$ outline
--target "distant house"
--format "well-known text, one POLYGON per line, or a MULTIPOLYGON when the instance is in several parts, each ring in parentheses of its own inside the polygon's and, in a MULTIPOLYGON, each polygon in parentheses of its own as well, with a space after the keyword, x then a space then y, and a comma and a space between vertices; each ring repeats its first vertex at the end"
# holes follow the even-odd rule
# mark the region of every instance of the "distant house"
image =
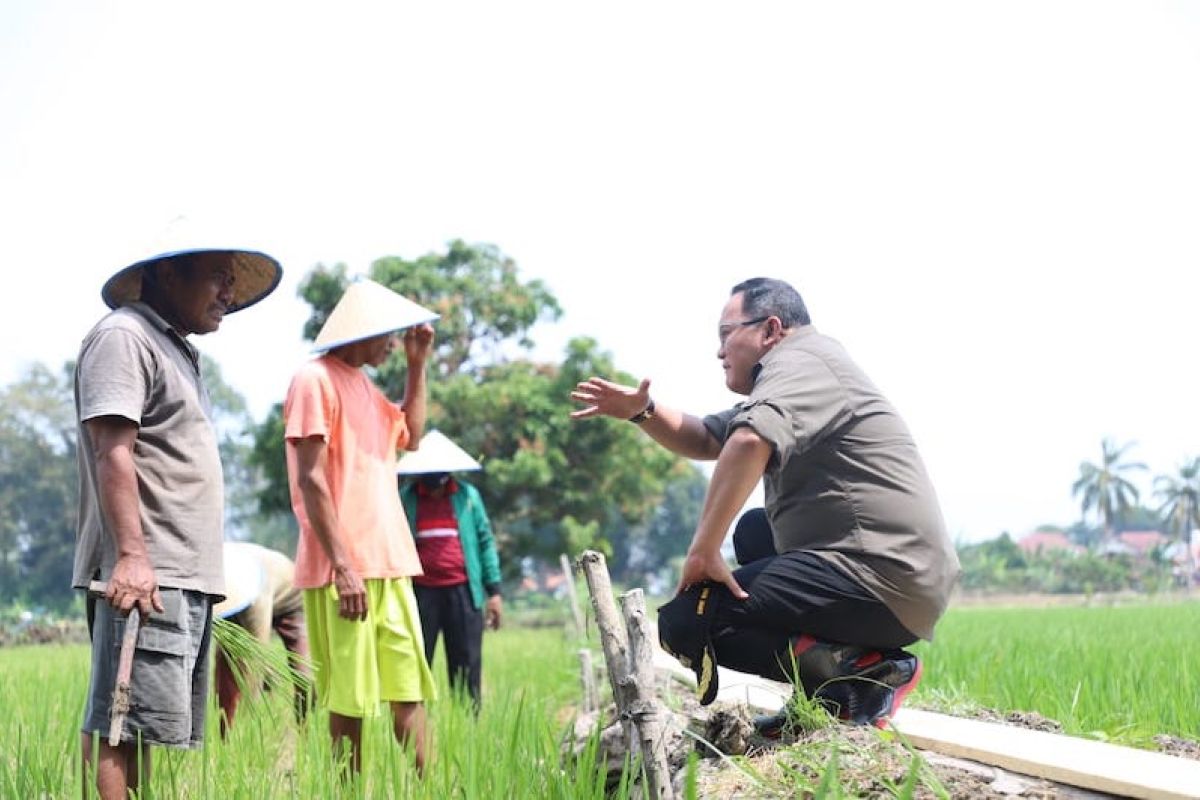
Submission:
POLYGON ((1170 538, 1156 530, 1148 531, 1127 531, 1117 534, 1115 538, 1101 549, 1106 554, 1122 553, 1139 558, 1148 558, 1155 549, 1164 550, 1170 543, 1170 538))
POLYGON ((1017 543, 1018 547, 1026 554, 1034 555, 1039 553, 1048 553, 1054 551, 1060 551, 1075 554, 1084 553, 1084 548, 1070 540, 1063 531, 1035 531, 1021 538, 1017 543))

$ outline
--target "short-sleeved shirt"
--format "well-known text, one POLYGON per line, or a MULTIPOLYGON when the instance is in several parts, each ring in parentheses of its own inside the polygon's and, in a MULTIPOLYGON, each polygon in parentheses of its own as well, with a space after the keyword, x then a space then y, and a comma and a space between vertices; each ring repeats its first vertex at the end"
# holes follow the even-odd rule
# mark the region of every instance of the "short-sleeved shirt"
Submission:
MULTIPOLYGON (((331 494, 337 526, 334 533, 345 548, 350 565, 362 578, 392 578, 421 575, 421 566, 397 491, 396 461, 398 451, 409 443, 409 433, 404 412, 381 392, 361 369, 352 367, 335 356, 326 355, 305 364, 293 378, 284 405, 285 438, 290 442, 319 436, 326 444, 326 479, 331 494)), ((286 448, 292 507, 301 528, 296 558, 296 586, 303 589, 317 588, 333 583, 332 564, 312 528, 297 479, 298 471, 296 451, 290 444, 286 448)))
POLYGON ((93 578, 107 580, 117 559, 115 540, 101 512, 97 480, 96 455, 83 423, 104 416, 120 417, 138 424, 133 460, 137 479, 142 534, 159 586, 198 591, 219 597, 224 595, 222 546, 224 518, 223 478, 216 434, 210 419, 210 402, 201 378, 199 353, 147 304, 134 303, 109 313, 84 338, 76 364, 74 390, 78 425, 79 507, 73 586, 86 589, 93 578))
POLYGON ((797 328, 762 358, 750 396, 732 409, 704 418, 705 428, 722 443, 738 427, 748 426, 774 448, 764 478, 766 507, 778 551, 811 550, 849 573, 888 606, 905 627, 920 638, 931 639, 935 623, 945 609, 960 567, 947 532, 931 481, 904 421, 837 341, 820 334, 810 325, 797 328))

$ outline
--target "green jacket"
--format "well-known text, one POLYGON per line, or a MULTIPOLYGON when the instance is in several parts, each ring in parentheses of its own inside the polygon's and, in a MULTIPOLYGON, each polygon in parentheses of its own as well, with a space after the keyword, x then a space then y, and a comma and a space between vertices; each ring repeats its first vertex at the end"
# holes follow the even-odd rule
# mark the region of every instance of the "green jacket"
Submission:
MULTIPOLYGON (((475 607, 482 609, 486 596, 499 593, 501 578, 498 555, 491 526, 478 490, 466 481, 455 478, 459 490, 450 495, 458 526, 459 537, 463 552, 469 587, 475 607)), ((417 496, 415 482, 407 482, 399 491, 408 520, 410 529, 415 536, 417 496)))

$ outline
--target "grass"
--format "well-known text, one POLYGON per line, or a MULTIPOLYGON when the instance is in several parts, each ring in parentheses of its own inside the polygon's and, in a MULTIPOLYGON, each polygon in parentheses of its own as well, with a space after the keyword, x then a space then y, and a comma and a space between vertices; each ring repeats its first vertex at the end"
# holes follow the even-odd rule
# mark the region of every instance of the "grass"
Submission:
MULTIPOLYGON (((318 713, 302 728, 293 724, 289 692, 273 691, 243 704, 229 739, 222 742, 210 716, 206 749, 197 753, 160 752, 151 789, 154 796, 178 798, 373 797, 623 798, 629 794, 626 784, 606 788, 593 737, 579 758, 563 760, 561 748, 580 694, 576 643, 557 628, 507 628, 485 636, 483 712, 475 719, 462 699, 450 696, 440 655, 434 669, 443 697, 429 707, 435 747, 426 779, 418 782, 404 753, 393 744, 385 717, 367 722, 364 735, 367 770, 358 784, 341 788, 334 777, 325 717, 318 713)), ((1061 722, 1067 732, 1144 746, 1159 732, 1192 739, 1200 728, 1200 641, 1189 633, 1200 628, 1200 602, 1099 608, 954 608, 939 625, 936 642, 917 647, 926 664, 926 677, 912 698, 915 704, 955 711, 986 707, 1000 711, 1033 711, 1061 722)), ((78 731, 88 673, 87 647, 48 645, 0 650, 0 797, 79 798, 78 731)), ((751 781, 815 796, 842 797, 852 763, 863 760, 844 742, 814 744, 780 760, 781 773, 751 781)), ((916 758, 878 787, 886 795, 910 797, 918 784, 941 795, 916 758)), ((685 786, 697 787, 695 769, 685 777, 685 786)))
POLYGON ((1034 711, 1060 722, 1065 732, 1146 747, 1157 733, 1195 739, 1200 726, 1200 640, 1200 602, 1089 608, 954 608, 938 625, 935 642, 915 648, 925 661, 925 678, 912 697, 918 703, 951 710, 978 705, 1001 711, 1034 711))
MULTIPOLYGON (((508 628, 485 636, 483 709, 476 720, 463 699, 450 694, 440 656, 434 667, 442 698, 429 707, 435 750, 424 781, 417 780, 406 753, 394 744, 386 717, 367 720, 364 726, 364 775, 357 784, 344 788, 337 783, 327 733, 327 718, 318 712, 303 728, 293 724, 290 693, 275 690, 243 704, 227 741, 220 741, 214 714, 209 716, 206 747, 200 752, 157 751, 150 795, 177 798, 368 797, 440 798, 447 797, 489 797, 606 798, 605 776, 598 765, 593 740, 580 758, 564 764, 560 748, 571 719, 562 710, 577 700, 579 683, 575 646, 560 631, 508 628)), ((77 645, 0 649, 0 737, 7 745, 0 752, 0 797, 79 797, 78 730, 89 668, 87 647, 77 645)))

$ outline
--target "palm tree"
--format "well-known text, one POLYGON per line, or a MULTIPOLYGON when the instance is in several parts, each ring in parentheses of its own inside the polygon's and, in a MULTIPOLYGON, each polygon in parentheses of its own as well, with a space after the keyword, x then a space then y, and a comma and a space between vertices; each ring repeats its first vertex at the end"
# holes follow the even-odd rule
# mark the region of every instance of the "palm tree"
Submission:
POLYGON ((1179 467, 1177 475, 1159 475, 1154 479, 1155 495, 1163 502, 1159 509, 1169 531, 1175 533, 1187 556, 1187 586, 1191 586, 1195 574, 1196 566, 1191 545, 1191 531, 1200 527, 1200 457, 1194 457, 1179 467))
POLYGON ((1127 511, 1137 502, 1139 495, 1137 487, 1124 475, 1133 471, 1146 470, 1146 465, 1140 462, 1123 462, 1126 451, 1134 445, 1133 441, 1119 447, 1110 439, 1106 438, 1102 442, 1102 458, 1099 465, 1085 461, 1080 464, 1080 473, 1072 488, 1072 495, 1081 495, 1081 509, 1084 516, 1094 509, 1100 518, 1103 528, 1103 539, 1105 543, 1111 541, 1114 530, 1114 521, 1122 519, 1127 511))

